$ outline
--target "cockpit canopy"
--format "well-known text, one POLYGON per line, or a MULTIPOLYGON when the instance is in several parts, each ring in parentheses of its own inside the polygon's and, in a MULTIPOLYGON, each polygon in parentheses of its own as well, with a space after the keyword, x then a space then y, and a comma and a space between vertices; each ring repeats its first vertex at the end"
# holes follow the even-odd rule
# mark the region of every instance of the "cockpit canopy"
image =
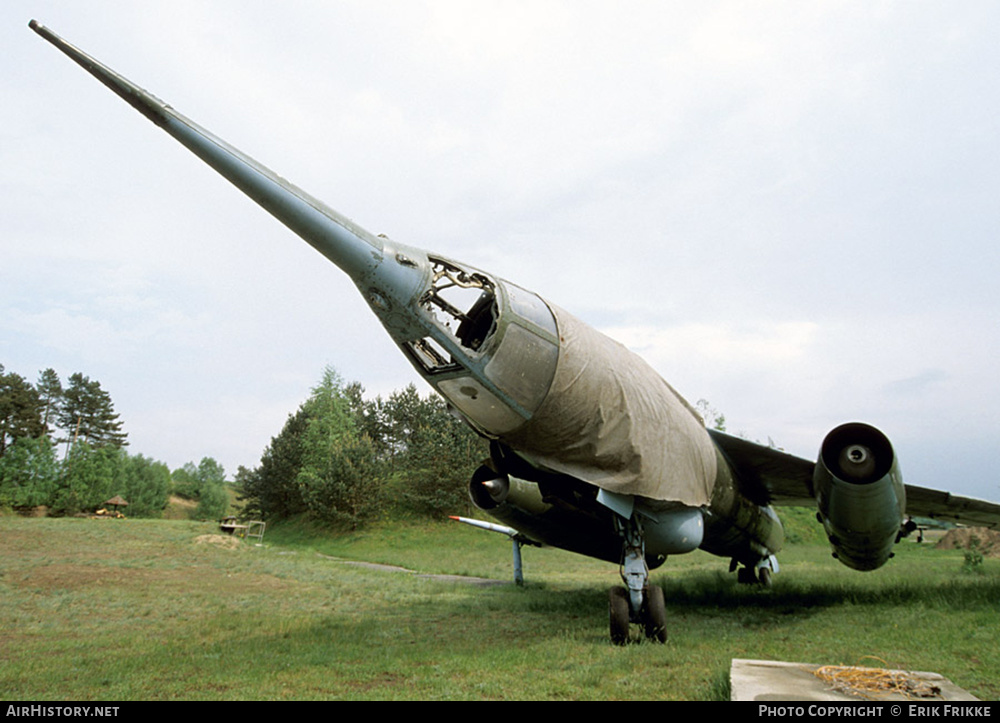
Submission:
POLYGON ((543 300, 534 293, 451 261, 430 257, 432 271, 429 284, 418 300, 419 309, 432 320, 431 333, 419 339, 404 342, 403 346, 419 371, 477 428, 490 435, 498 435, 512 430, 527 421, 545 398, 554 375, 559 349, 555 318, 543 300))

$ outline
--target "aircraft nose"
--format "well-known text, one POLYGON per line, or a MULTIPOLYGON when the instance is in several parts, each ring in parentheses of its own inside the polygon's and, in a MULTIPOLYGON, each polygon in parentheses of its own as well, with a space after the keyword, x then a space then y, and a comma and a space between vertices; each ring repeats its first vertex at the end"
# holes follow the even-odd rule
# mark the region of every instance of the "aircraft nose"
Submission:
POLYGON ((380 263, 356 283, 374 312, 420 374, 473 426, 493 437, 511 431, 529 420, 548 392, 560 352, 555 320, 546 303, 532 293, 475 268, 382 238, 384 245, 380 263))

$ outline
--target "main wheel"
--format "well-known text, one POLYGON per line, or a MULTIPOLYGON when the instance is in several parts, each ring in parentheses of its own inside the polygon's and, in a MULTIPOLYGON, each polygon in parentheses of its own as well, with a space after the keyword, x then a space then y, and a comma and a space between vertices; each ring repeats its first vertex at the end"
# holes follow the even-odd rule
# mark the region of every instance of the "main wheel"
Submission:
POLYGON ((758 581, 761 586, 765 588, 770 588, 772 585, 771 569, 767 567, 761 567, 758 572, 758 581))
POLYGON ((609 617, 611 641, 616 645, 624 645, 628 642, 630 617, 628 594, 623 587, 614 587, 609 590, 609 617))
POLYGON ((647 638, 664 644, 667 640, 666 621, 666 613, 663 590, 657 586, 649 586, 646 591, 644 613, 643 617, 644 631, 647 638))

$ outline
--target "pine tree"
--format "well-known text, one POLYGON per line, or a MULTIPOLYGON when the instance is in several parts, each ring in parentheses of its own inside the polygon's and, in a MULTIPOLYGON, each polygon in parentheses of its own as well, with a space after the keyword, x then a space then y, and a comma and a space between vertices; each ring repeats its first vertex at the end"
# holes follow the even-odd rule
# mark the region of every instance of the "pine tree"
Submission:
POLYGON ((444 402, 437 396, 421 397, 412 383, 401 392, 394 392, 385 404, 394 453, 393 478, 394 495, 398 503, 412 511, 434 515, 462 511, 467 503, 467 482, 473 471, 488 455, 488 444, 449 412, 444 402))
POLYGON ((104 446, 121 447, 127 444, 127 434, 121 431, 123 425, 114 409, 110 395, 103 389, 98 381, 92 380, 80 373, 75 373, 69 377, 69 383, 63 394, 63 402, 58 414, 59 426, 68 434, 67 439, 71 441, 82 441, 94 446, 104 446))
POLYGON ((38 393, 33 386, 17 373, 4 373, 4 367, 0 363, 0 457, 4 454, 9 444, 22 437, 37 437, 42 434, 41 407, 38 393))
POLYGON ((303 448, 303 437, 310 418, 303 404, 294 414, 289 415, 280 433, 272 439, 262 455, 259 466, 250 471, 241 467, 236 476, 236 485, 239 492, 238 500, 245 502, 244 516, 266 520, 278 519, 304 513, 307 508, 296 480, 302 466, 303 448))
POLYGON ((42 406, 42 422, 44 433, 51 435, 52 428, 55 424, 62 404, 63 394, 62 384, 55 370, 51 368, 47 368, 39 373, 38 381, 35 386, 42 406))

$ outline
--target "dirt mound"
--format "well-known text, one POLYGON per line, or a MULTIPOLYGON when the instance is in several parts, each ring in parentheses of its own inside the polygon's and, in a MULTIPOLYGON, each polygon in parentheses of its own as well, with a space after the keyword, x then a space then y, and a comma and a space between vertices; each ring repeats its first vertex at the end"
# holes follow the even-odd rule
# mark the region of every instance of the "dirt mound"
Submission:
POLYGON ((974 539, 980 552, 986 557, 1000 557, 1000 532, 986 528, 955 528, 947 532, 941 540, 937 543, 936 548, 941 549, 968 549, 974 539))

